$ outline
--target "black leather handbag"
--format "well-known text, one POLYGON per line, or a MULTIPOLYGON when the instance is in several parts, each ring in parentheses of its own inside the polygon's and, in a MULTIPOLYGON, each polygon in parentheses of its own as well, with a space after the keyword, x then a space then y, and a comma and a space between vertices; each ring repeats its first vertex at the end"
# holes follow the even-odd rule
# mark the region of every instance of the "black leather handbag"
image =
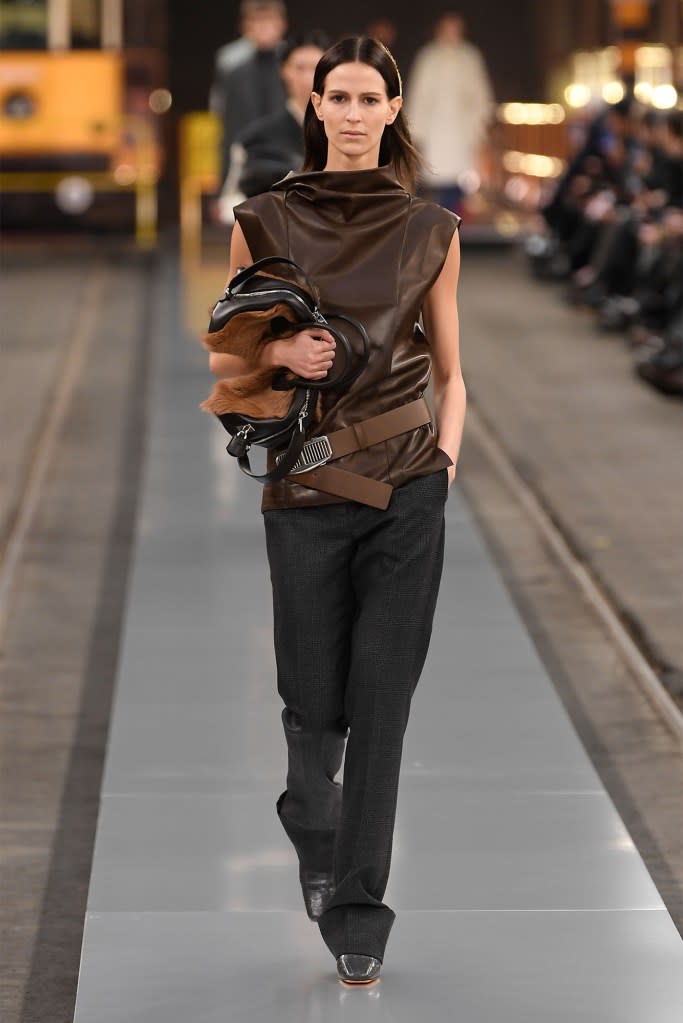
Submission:
POLYGON ((202 407, 215 413, 231 438, 226 451, 237 458, 241 471, 262 483, 274 482, 291 473, 307 471, 318 464, 313 443, 306 444, 306 458, 302 454, 309 430, 314 425, 318 392, 347 388, 363 370, 369 356, 369 339, 363 326, 354 318, 338 312, 320 311, 318 291, 302 267, 286 257, 267 257, 238 272, 230 281, 224 295, 214 306, 204 344, 209 349, 248 357, 261 345, 311 327, 325 328, 336 340, 335 363, 324 379, 313 381, 298 377, 285 368, 269 371, 256 371, 248 376, 220 382, 209 400, 202 407), (281 449, 274 468, 262 474, 253 472, 248 458, 251 445, 272 449, 281 449), (262 271, 273 264, 287 264, 302 278, 306 287, 262 271), (360 341, 354 348, 337 322, 352 328, 360 341), (276 410, 278 402, 275 392, 289 392, 276 410), (222 385, 222 405, 218 404, 217 390, 222 385))

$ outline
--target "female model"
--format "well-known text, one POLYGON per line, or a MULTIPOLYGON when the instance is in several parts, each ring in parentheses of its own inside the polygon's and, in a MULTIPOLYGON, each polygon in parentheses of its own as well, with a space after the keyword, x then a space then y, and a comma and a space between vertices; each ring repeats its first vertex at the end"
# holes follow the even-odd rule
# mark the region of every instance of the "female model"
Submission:
MULTIPOLYGON (((336 960, 339 979, 347 983, 367 983, 377 978, 395 913, 382 900, 389 872, 403 739, 411 701, 427 652, 443 561, 445 500, 454 476, 465 416, 466 394, 460 368, 456 292, 459 269, 458 216, 412 195, 420 162, 403 116, 401 80, 390 51, 369 37, 351 37, 334 44, 319 61, 305 118, 305 168, 236 207, 229 272, 269 255, 288 256, 304 267, 319 287, 323 307, 356 316, 370 334, 371 352, 367 366, 346 392, 322 394, 322 418, 314 434, 328 437, 332 450, 329 462, 265 487, 262 504, 273 593, 276 664, 288 755, 287 787, 276 802, 279 818, 296 851, 306 908, 336 960), (438 441, 423 395, 433 366, 438 441), (335 781, 346 745, 343 786, 335 781), (425 334, 415 325, 422 313, 425 334)), ((309 329, 262 347, 260 366, 283 366, 310 380, 324 378, 334 361, 334 339, 324 330, 309 329)), ((211 354, 211 369, 219 377, 234 376, 256 368, 235 355, 211 354)))

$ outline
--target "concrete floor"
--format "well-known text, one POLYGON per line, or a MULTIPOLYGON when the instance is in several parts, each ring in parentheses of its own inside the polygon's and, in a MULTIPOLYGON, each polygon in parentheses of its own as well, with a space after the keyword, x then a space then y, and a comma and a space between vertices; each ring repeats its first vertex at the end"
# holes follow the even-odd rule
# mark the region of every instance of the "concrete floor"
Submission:
POLYGON ((240 477, 223 452, 225 439, 217 423, 195 411, 209 384, 202 351, 171 335, 165 338, 155 373, 151 438, 108 749, 87 913, 75 1023, 236 1020, 241 1021, 362 1019, 443 1021, 448 1018, 526 1020, 674 1021, 683 1002, 683 945, 643 862, 573 729, 457 486, 447 504, 447 565, 428 664, 416 695, 406 740, 391 877, 385 898, 398 912, 379 986, 351 992, 337 984, 332 958, 303 912, 294 855, 273 811, 286 766, 270 638, 270 600, 257 490, 240 477))
POLYGON ((1 416, 2 424, 2 534, 0 645, 0 1018, 8 1023, 71 1020, 106 740, 141 463, 150 311, 155 287, 154 265, 132 253, 70 245, 3 252, 1 416), (17 549, 13 541, 23 526, 23 538, 17 549))
POLYGON ((562 301, 562 286, 531 284, 520 254, 514 253, 468 255, 461 292, 464 364, 469 389, 481 416, 492 426, 511 460, 568 538, 574 551, 606 592, 653 665, 683 708, 683 462, 681 455, 682 404, 647 387, 632 373, 632 359, 620 335, 600 334, 589 311, 578 311, 562 301))
MULTIPOLYGON (((274 820, 272 793, 279 792, 284 763, 268 623, 245 632, 240 616, 229 618, 235 576, 260 616, 269 600, 257 492, 229 466, 220 429, 195 409, 209 386, 201 351, 188 343, 225 278, 223 265, 206 265, 187 275, 189 331, 167 297, 178 287, 169 263, 160 293, 148 271, 126 258, 100 263, 95 251, 57 273, 50 346, 28 301, 47 269, 31 252, 3 283, 17 346, 3 349, 3 499, 0 514, 5 537, 16 516, 64 356, 80 360, 12 590, 0 670, 3 900, 0 906, 1 1014, 8 1023, 71 1019, 112 686, 115 677, 145 418, 145 380, 150 337, 164 337, 154 381, 154 430, 128 603, 84 945, 77 1020, 337 1019, 347 1010, 357 1018, 444 1020, 462 1008, 463 1019, 668 1020, 678 998, 681 944, 633 844, 637 844, 669 909, 682 921, 681 756, 629 675, 487 463, 473 430, 466 430, 460 480, 448 503, 449 551, 432 652, 416 696, 407 739, 389 898, 398 914, 379 988, 351 993, 334 982, 334 963, 302 909, 293 856, 274 820), (77 313, 91 291, 102 315, 74 342, 77 313), (234 814, 250 822, 245 848, 234 848, 234 814), (440 845, 417 840, 432 825, 440 845), (174 628, 192 614, 192 632, 174 628), (423 959, 405 971, 415 947, 423 959)), ((534 285, 511 256, 469 254, 462 269, 463 359, 472 404, 500 432, 512 458, 580 549, 675 680, 680 651, 668 616, 676 611, 669 554, 681 536, 675 500, 680 409, 630 377, 628 357, 618 343, 594 338, 589 324, 559 305, 555 289, 534 285), (573 382, 592 380, 575 416, 573 382), (629 562, 648 563, 642 593, 629 562), (628 491, 649 494, 646 517, 628 491)))

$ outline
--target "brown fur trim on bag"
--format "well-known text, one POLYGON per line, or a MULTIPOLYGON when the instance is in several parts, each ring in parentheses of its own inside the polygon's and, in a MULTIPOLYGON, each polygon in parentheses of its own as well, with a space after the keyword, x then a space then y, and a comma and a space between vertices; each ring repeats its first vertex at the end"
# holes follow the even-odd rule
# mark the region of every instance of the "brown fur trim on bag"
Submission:
POLYGON ((202 338, 203 346, 211 351, 238 356, 247 359, 255 358, 261 345, 270 341, 293 336, 297 331, 297 322, 289 306, 281 302, 269 309, 237 313, 226 322, 220 330, 205 334, 202 338))
MULTIPOLYGON (((209 351, 238 356, 248 361, 256 359, 262 346, 274 340, 292 337, 300 327, 289 305, 280 302, 269 309, 238 313, 226 322, 220 330, 203 336, 202 343, 209 351)), ((256 368, 242 375, 218 380, 209 396, 200 406, 202 410, 218 415, 232 412, 255 418, 284 418, 292 405, 294 390, 273 390, 271 386, 275 368, 256 368)), ((316 419, 320 418, 320 394, 316 400, 316 419)))
POLYGON ((294 391, 275 391, 270 386, 274 372, 270 369, 252 372, 241 376, 218 380, 210 395, 200 406, 205 411, 219 415, 230 412, 238 413, 257 418, 283 418, 289 410, 293 399, 294 391))

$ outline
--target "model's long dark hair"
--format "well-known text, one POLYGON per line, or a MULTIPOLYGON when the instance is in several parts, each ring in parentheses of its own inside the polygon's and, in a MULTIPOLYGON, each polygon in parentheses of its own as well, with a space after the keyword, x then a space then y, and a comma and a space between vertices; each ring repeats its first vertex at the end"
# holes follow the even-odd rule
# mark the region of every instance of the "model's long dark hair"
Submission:
MULTIPOLYGON (((317 64, 314 76, 313 91, 323 96, 326 79, 330 71, 341 64, 359 62, 375 68, 383 77, 389 100, 402 94, 402 85, 397 65, 388 50, 375 39, 365 36, 350 36, 340 40, 326 51, 317 64)), ((402 108, 393 123, 385 126, 380 146, 379 166, 389 165, 404 188, 411 193, 415 192, 419 172, 423 164, 422 158, 413 144, 402 108)), ((327 163, 328 144, 322 121, 317 116, 310 98, 304 117, 304 137, 305 149, 303 171, 322 171, 327 163)))

